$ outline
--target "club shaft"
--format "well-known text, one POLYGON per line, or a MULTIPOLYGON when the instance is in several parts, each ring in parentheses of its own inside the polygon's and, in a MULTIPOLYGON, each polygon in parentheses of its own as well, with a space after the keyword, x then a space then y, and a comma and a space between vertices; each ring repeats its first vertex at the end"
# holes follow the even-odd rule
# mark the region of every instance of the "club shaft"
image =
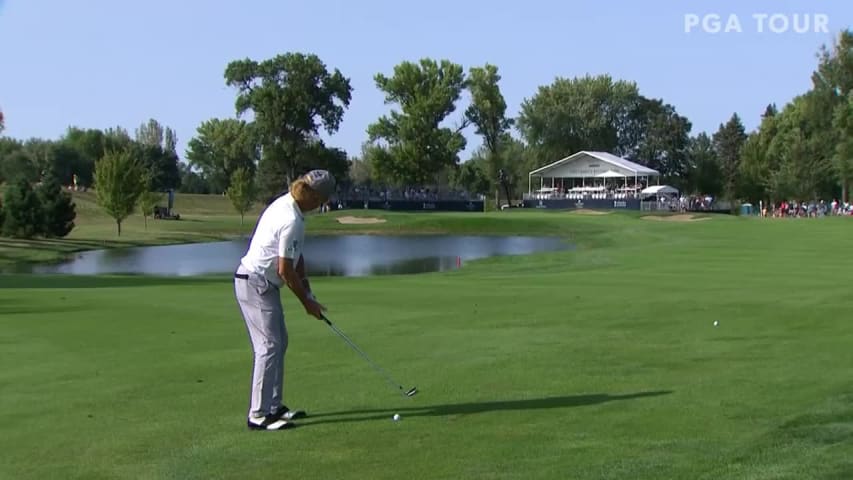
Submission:
POLYGON ((332 323, 326 318, 326 323, 343 339, 358 353, 376 370, 390 383, 398 389, 403 390, 402 385, 394 381, 388 373, 371 360, 367 354, 365 353, 341 331, 332 323))

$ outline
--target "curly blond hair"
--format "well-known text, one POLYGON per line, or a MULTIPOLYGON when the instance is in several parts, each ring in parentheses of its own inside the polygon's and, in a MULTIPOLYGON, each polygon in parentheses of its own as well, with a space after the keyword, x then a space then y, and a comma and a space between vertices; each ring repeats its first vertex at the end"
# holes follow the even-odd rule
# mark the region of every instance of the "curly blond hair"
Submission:
POLYGON ((310 203, 319 205, 326 200, 320 193, 310 187, 306 181, 301 177, 293 182, 290 187, 290 192, 294 199, 301 203, 302 202, 310 203))

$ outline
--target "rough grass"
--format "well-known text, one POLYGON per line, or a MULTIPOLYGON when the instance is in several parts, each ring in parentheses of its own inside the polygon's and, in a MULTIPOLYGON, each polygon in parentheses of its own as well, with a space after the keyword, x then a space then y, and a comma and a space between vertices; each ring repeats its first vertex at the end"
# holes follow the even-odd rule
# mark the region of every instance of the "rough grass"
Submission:
MULTIPOLYGON (((308 318, 284 291, 290 337, 285 397, 288 405, 307 409, 312 416, 291 432, 247 432, 244 425, 251 364, 249 343, 234 302, 229 278, 0 276, 0 452, 0 478, 137 479, 228 479, 232 478, 369 479, 835 479, 853 479, 853 329, 849 280, 853 256, 847 255, 853 224, 847 219, 776 221, 716 217, 704 222, 647 222, 634 215, 581 216, 536 212, 408 215, 368 212, 389 221, 368 228, 383 232, 434 231, 553 234, 572 238, 580 247, 574 251, 485 259, 448 273, 370 278, 317 278, 314 288, 341 329, 406 386, 417 385, 422 393, 411 399, 402 398, 322 323, 308 318)), ((323 216, 310 219, 314 232, 358 229, 323 216)))

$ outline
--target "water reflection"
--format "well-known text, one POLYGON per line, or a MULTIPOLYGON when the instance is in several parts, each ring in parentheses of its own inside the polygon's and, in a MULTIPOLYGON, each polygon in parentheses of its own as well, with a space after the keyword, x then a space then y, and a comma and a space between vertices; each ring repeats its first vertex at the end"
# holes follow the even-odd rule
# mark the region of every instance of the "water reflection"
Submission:
MULTIPOLYGON (((304 249, 309 276, 354 276, 403 274, 445 271, 457 267, 457 262, 498 255, 516 255, 568 249, 569 245, 559 239, 545 237, 449 236, 439 235, 407 236, 348 235, 307 237, 304 249)), ((95 274, 139 274, 184 276, 232 272, 247 247, 247 240, 91 251, 78 254, 68 261, 52 265, 18 266, 5 269, 6 273, 55 273, 80 275, 95 274)))

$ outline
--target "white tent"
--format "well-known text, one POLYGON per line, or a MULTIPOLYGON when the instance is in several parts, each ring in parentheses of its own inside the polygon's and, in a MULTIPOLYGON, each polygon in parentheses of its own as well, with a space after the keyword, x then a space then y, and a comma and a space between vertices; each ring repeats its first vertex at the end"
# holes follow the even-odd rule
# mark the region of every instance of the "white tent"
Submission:
POLYGON ((678 195, 679 191, 673 187, 666 185, 657 185, 655 186, 651 186, 644 189, 640 192, 641 196, 645 197, 659 195, 678 195))
POLYGON ((660 173, 655 170, 606 152, 590 151, 579 151, 569 156, 529 172, 529 184, 528 193, 532 193, 534 184, 533 177, 539 177, 539 187, 564 187, 564 180, 569 180, 567 187, 577 186, 575 180, 579 180, 584 187, 588 179, 601 178, 624 178, 627 187, 628 179, 633 179, 632 185, 643 184, 648 185, 650 177, 656 177, 660 182, 660 173))

